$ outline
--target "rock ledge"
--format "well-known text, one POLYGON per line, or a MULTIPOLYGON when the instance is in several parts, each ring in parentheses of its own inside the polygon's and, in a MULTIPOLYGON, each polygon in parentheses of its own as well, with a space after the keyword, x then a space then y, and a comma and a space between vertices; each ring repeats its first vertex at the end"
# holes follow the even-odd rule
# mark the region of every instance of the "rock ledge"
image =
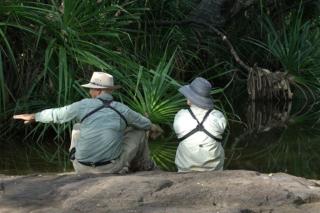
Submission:
POLYGON ((170 213, 174 212, 181 213, 191 212, 200 213, 211 213, 216 212, 223 213, 284 212, 319 212, 320 206, 320 181, 301 178, 282 173, 270 174, 263 174, 251 171, 235 170, 227 170, 229 171, 180 174, 160 171, 142 172, 122 176, 116 175, 78 175, 70 174, 19 176, 0 176, 0 213, 20 212, 47 213, 100 212, 133 213, 137 212, 154 213, 170 213))

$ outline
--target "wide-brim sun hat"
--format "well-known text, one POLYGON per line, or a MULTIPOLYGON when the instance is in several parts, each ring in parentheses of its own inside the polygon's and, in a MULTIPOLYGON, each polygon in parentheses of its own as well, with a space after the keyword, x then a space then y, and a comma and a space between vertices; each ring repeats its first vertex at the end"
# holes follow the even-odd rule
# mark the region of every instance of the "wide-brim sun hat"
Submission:
POLYGON ((113 76, 107 73, 103 72, 93 72, 92 76, 89 83, 81 85, 82 87, 96 89, 118 89, 122 87, 119 85, 114 85, 114 83, 113 76))
POLYGON ((210 92, 212 88, 212 86, 210 82, 205 79, 201 77, 197 77, 197 78, 193 80, 190 84, 180 87, 178 91, 191 101, 191 103, 201 108, 208 109, 212 109, 214 105, 213 100, 211 97, 210 92))

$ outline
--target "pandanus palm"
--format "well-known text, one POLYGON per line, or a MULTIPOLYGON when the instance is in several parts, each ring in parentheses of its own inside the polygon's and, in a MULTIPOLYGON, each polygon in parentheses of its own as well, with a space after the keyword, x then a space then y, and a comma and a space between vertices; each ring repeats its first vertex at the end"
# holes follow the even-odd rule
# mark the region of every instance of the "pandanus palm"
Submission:
MULTIPOLYGON (((119 73, 117 66, 121 65, 132 69, 136 67, 135 63, 122 56, 119 47, 122 39, 127 39, 126 27, 139 19, 140 9, 128 3, 115 3, 119 1, 85 1, 70 0, 66 1, 61 5, 54 1, 47 3, 17 0, 18 1, 6 1, 0 5, 0 41, 2 45, 0 52, 1 56, 0 65, 0 88, 1 112, 15 107, 6 107, 10 102, 17 106, 17 110, 30 111, 38 110, 52 106, 60 106, 68 104, 86 94, 81 89, 76 79, 90 78, 91 70, 105 70, 117 77, 119 73)), ((61 132, 58 128, 56 132, 61 132)))
POLYGON ((72 93, 73 87, 79 88, 76 79, 90 76, 91 72, 85 72, 89 69, 103 69, 117 76, 116 64, 125 64, 130 67, 133 63, 122 56, 118 49, 121 39, 126 36, 125 27, 138 19, 139 10, 128 4, 122 6, 111 1, 83 1, 69 0, 64 2, 64 7, 53 2, 49 4, 26 1, 9 1, 1 4, 0 8, 1 18, 0 27, 1 44, 3 42, 1 68, 1 94, 2 106, 5 106, 7 95, 14 92, 11 98, 15 99, 27 94, 27 98, 37 96, 41 93, 49 95, 54 93, 59 94, 55 100, 48 96, 47 102, 62 105, 66 104, 74 98, 72 93), (13 79, 19 79, 18 83, 8 82, 13 79))
MULTIPOLYGON (((285 90, 292 85, 293 87, 293 93, 297 93, 298 90, 306 98, 318 96, 319 94, 319 87, 320 83, 319 79, 320 71, 320 65, 319 61, 320 55, 320 47, 319 43, 320 35, 320 29, 315 20, 304 20, 302 10, 288 15, 287 21, 283 22, 279 30, 273 22, 272 22, 270 17, 266 16, 262 25, 262 28, 265 33, 265 41, 252 40, 253 43, 267 51, 264 54, 268 56, 268 65, 278 72, 283 78, 278 80, 280 83, 283 79, 290 83, 285 90)), ((260 86, 261 87, 265 86, 264 82, 259 84, 257 83, 256 87, 260 86)))
MULTIPOLYGON (((49 4, 29 1, 14 1, 6 2, 0 6, 0 11, 3 15, 0 20, 0 31, 1 41, 4 45, 0 52, 3 56, 0 64, 1 98, 2 112, 8 103, 8 93, 17 105, 16 110, 33 112, 45 108, 66 105, 86 95, 80 86, 80 82, 75 79, 89 79, 93 69, 104 70, 112 74, 124 87, 122 98, 132 108, 142 113, 147 113, 152 121, 158 123, 167 123, 172 122, 175 113, 183 102, 176 89, 178 85, 170 76, 174 58, 168 59, 161 59, 156 69, 146 68, 139 66, 122 52, 122 44, 130 42, 126 27, 139 19, 140 9, 129 3, 121 5, 115 3, 119 1, 85 1, 68 0, 62 5, 58 4, 53 1, 49 4), (12 79, 19 79, 16 84, 8 81, 12 79), (12 72, 8 72, 10 66, 12 72)), ((37 141, 43 141, 46 137, 46 130, 55 130, 57 140, 68 140, 68 135, 66 130, 71 128, 71 124, 60 126, 51 124, 47 125, 37 124, 31 130, 28 135, 34 135, 37 141)), ((171 158, 175 149, 171 147, 170 152, 171 158)), ((156 155, 152 155, 159 159, 156 155)))

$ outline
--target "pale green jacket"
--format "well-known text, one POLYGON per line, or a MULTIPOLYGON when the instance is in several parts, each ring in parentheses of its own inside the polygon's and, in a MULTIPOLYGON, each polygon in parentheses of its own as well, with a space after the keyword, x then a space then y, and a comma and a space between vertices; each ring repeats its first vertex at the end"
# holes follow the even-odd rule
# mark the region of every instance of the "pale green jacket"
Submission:
MULTIPOLYGON (((91 162, 98 162, 112 160, 118 158, 122 151, 122 144, 124 133, 126 126, 125 122, 123 120, 116 112, 109 108, 103 108, 85 119, 81 124, 80 129, 80 137, 76 144, 76 152, 75 156, 78 161, 91 162)), ((102 102, 97 98, 101 98, 104 100, 111 100, 114 98, 109 94, 104 94, 95 98, 85 99, 64 107, 58 108, 47 109, 35 114, 35 119, 37 122, 48 123, 52 122, 55 123, 64 123, 73 120, 80 121, 86 114, 102 105, 102 102)), ((113 101, 111 106, 118 110, 126 119, 129 126, 133 126, 139 129, 147 130, 151 128, 151 123, 149 119, 132 110, 127 106, 119 102, 113 101)))
MULTIPOLYGON (((200 171, 222 170, 224 162, 224 150, 222 144, 209 136, 202 131, 198 131, 189 137, 180 142, 176 152, 175 163, 177 166, 179 172, 200 171)), ((181 109, 175 116, 173 127, 178 138, 181 138, 195 128, 198 124, 187 109, 181 109)), ((217 138, 221 139, 227 123, 225 116, 220 111, 213 109, 203 124, 204 128, 217 138)), ((199 122, 201 122, 208 111, 191 104, 191 109, 199 122)))

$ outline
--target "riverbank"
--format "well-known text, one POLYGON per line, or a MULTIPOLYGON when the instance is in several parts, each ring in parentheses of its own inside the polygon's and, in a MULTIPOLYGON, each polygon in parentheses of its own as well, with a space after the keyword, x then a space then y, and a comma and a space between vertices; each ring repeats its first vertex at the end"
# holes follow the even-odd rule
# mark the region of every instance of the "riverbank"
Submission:
POLYGON ((218 213, 250 212, 319 212, 320 204, 320 181, 297 177, 282 173, 270 174, 262 174, 257 172, 240 170, 229 170, 220 172, 213 172, 180 174, 160 171, 144 172, 121 176, 117 175, 86 175, 64 174, 17 176, 0 176, 0 213, 24 212, 44 213, 97 212, 145 212, 166 213, 179 212, 184 213, 188 212, 205 213, 220 212, 218 213))

